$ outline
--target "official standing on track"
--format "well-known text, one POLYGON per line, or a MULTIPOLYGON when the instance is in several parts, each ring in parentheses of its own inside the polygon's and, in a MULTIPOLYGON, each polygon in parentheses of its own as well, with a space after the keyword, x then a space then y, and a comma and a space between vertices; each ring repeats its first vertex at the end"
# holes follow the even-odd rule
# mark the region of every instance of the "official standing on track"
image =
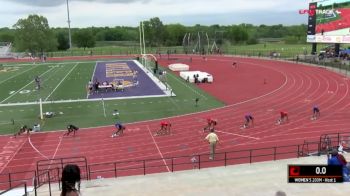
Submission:
POLYGON ((214 133, 214 129, 213 128, 209 131, 211 132, 206 136, 205 140, 207 140, 209 142, 210 146, 210 155, 209 159, 211 160, 215 159, 214 158, 215 153, 216 145, 219 141, 219 140, 218 136, 214 133))

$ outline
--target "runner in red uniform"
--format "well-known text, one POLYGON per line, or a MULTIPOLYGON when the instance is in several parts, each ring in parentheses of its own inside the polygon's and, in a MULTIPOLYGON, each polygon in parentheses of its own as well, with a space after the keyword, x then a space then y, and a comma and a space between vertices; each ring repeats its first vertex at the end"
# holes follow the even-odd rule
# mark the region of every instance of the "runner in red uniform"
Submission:
POLYGON ((155 135, 155 136, 164 135, 169 135, 170 133, 170 131, 171 123, 164 121, 163 120, 160 124, 160 130, 157 131, 155 135))
POLYGON ((213 130, 217 124, 217 120, 216 119, 208 118, 207 121, 207 125, 208 126, 204 127, 203 132, 207 130, 209 130, 209 132, 212 128, 213 130))
POLYGON ((282 124, 286 122, 289 122, 288 113, 283 111, 280 112, 280 117, 277 121, 277 124, 282 124))

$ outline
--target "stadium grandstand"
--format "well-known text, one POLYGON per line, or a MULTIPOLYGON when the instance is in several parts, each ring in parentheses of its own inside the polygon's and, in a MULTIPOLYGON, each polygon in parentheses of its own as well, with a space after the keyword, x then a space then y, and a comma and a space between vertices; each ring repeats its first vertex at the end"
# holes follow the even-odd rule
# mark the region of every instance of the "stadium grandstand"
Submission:
POLYGON ((0 59, 3 59, 12 58, 11 50, 12 46, 12 43, 8 42, 0 42, 0 59))

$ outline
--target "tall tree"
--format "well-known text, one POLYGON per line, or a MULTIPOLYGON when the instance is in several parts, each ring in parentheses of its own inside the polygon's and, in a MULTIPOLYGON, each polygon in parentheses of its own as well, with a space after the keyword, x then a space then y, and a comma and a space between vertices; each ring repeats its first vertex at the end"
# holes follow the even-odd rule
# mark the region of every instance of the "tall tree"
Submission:
POLYGON ((18 51, 28 51, 35 54, 35 53, 55 50, 57 47, 57 41, 55 36, 50 28, 47 20, 45 17, 37 15, 30 15, 24 19, 19 19, 16 24, 13 25, 13 28, 15 28, 15 43, 14 41, 15 46, 18 51))
POLYGON ((14 31, 12 29, 6 28, 0 28, 0 42, 14 42, 14 31))
POLYGON ((56 35, 58 43, 58 50, 66 50, 70 48, 69 43, 69 38, 67 33, 63 31, 58 31, 56 35))
POLYGON ((91 48, 95 46, 96 40, 95 42, 95 37, 92 31, 92 29, 82 29, 75 31, 75 33, 73 35, 73 41, 76 45, 77 47, 84 48, 84 51, 87 48, 91 48))
POLYGON ((173 45, 177 46, 181 46, 183 41, 184 35, 186 34, 186 30, 185 26, 184 26, 180 24, 168 24, 170 25, 165 25, 166 33, 166 42, 165 44, 170 46, 173 45))
POLYGON ((144 21, 145 40, 152 45, 159 46, 163 44, 165 36, 165 28, 161 20, 157 17, 153 18, 152 18, 148 21, 144 21))

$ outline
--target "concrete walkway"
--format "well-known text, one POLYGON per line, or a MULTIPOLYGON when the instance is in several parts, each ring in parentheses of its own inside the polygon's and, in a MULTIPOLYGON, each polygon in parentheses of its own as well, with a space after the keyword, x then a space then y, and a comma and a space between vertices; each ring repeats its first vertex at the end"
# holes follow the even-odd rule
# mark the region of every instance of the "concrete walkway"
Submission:
MULTIPOLYGON (((287 168, 288 164, 326 164, 326 156, 310 157, 295 159, 290 159, 249 164, 236 165, 224 167, 211 168, 198 170, 184 171, 172 173, 152 174, 153 175, 123 177, 116 179, 102 179, 94 180, 82 183, 81 190, 83 196, 165 196, 176 196, 180 195, 185 196, 195 196, 199 195, 204 196, 236 196, 250 196, 254 195, 261 196, 274 196, 277 190, 283 191, 289 196, 308 196, 312 195, 323 196, 338 196, 350 195, 350 183, 332 184, 293 184, 287 182, 287 168)), ((57 185, 53 185, 54 195, 60 195, 57 189, 57 185)), ((43 186, 41 195, 46 195, 48 188, 43 186)), ((344 156, 349 160, 350 154, 344 156)))

